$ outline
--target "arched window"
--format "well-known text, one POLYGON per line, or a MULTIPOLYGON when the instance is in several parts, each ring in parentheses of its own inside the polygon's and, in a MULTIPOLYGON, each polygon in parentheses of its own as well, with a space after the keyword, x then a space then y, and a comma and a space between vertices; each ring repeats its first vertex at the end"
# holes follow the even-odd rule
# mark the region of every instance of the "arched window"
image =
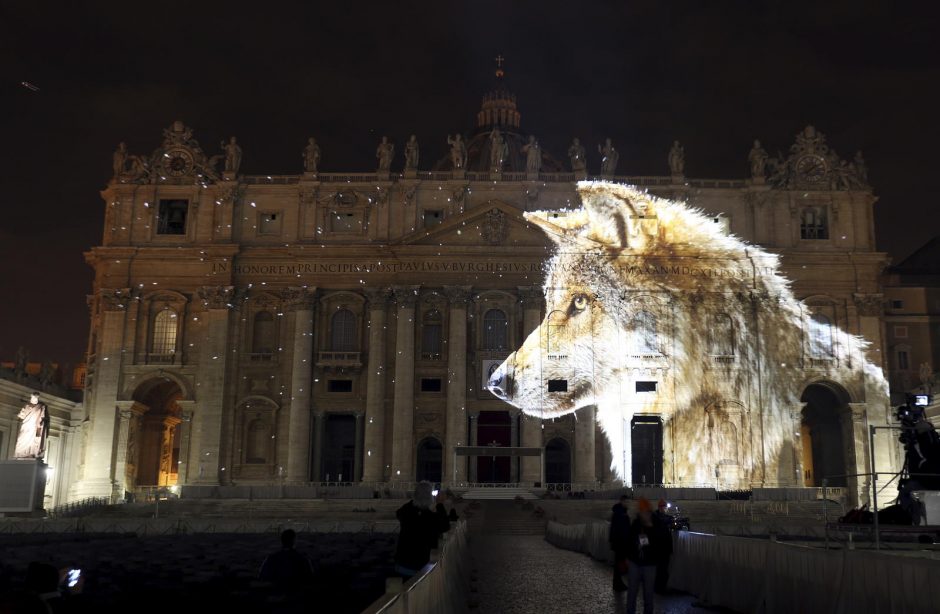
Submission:
POLYGON ((252 338, 252 353, 257 354, 272 354, 274 350, 275 340, 275 324, 273 315, 268 311, 261 311, 256 314, 254 318, 252 338))
POLYGON ((490 309, 484 313, 483 327, 483 349, 488 350, 503 350, 508 348, 508 321, 505 312, 499 309, 490 309))
POLYGON ((442 318, 441 313, 437 310, 430 310, 424 314, 422 324, 422 337, 421 352, 422 358, 432 360, 441 358, 442 352, 442 318))
POLYGON ((253 464, 263 464, 267 462, 267 450, 269 439, 267 424, 259 417, 251 421, 247 430, 246 463, 253 464))
POLYGON ((716 314, 712 319, 711 325, 709 329, 710 353, 715 356, 732 356, 735 354, 734 331, 734 326, 731 317, 727 314, 716 314))
POLYGON ((176 312, 168 308, 157 313, 153 322, 153 331, 151 349, 151 354, 167 356, 175 353, 178 327, 178 318, 176 312))
POLYGON ((828 223, 826 211, 823 207, 804 207, 801 212, 800 227, 801 239, 828 239, 828 223))
POLYGON ((565 353, 564 333, 564 329, 566 325, 566 313, 560 310, 555 310, 550 313, 548 317, 548 336, 547 351, 550 356, 561 356, 565 353))
POLYGON ((347 309, 341 309, 332 315, 331 324, 331 351, 356 351, 358 348, 357 337, 357 328, 356 315, 347 309))
POLYGON ((810 352, 813 357, 822 358, 830 358, 834 356, 832 322, 827 316, 819 314, 814 314, 810 322, 810 352))
POLYGON ((651 312, 643 310, 636 314, 634 330, 634 344, 635 352, 639 354, 655 354, 660 352, 659 347, 656 318, 651 312))

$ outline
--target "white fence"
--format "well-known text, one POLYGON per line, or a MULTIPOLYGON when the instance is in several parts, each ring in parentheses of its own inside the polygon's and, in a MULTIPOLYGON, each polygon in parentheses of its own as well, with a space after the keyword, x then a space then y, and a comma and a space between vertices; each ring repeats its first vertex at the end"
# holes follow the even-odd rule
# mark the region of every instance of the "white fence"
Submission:
MULTIPOLYGON (((704 602, 742 612, 766 614, 801 612, 823 612, 837 614, 852 614, 860 612, 909 614, 940 611, 940 561, 908 552, 908 555, 856 550, 832 550, 781 543, 770 540, 680 532, 675 535, 675 548, 671 563, 670 586, 696 595, 704 602)), ((570 525, 548 522, 546 540, 559 547, 586 553, 599 560, 611 562, 611 555, 607 541, 608 524, 570 525)))
POLYGON ((442 536, 439 549, 432 554, 432 561, 415 576, 402 585, 393 579, 388 582, 386 594, 364 610, 362 614, 460 614, 467 611, 467 603, 469 579, 468 548, 465 521, 459 521, 446 533, 442 536))

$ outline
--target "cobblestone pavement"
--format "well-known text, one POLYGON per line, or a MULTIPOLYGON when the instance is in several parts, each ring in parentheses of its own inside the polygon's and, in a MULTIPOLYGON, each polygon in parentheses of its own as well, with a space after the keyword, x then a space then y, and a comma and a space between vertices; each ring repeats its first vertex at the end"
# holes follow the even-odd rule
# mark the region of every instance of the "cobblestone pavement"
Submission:
MULTIPOLYGON (((611 571, 608 566, 582 554, 556 548, 545 541, 542 536, 526 535, 493 535, 477 534, 471 538, 474 566, 477 570, 479 607, 475 610, 480 614, 597 614, 610 613, 623 614, 626 610, 626 593, 614 593, 611 588, 611 571)), ((712 610, 693 606, 694 597, 686 595, 657 596, 655 613, 660 614, 704 614, 712 610)), ((638 611, 642 613, 642 595, 638 601, 638 611)))

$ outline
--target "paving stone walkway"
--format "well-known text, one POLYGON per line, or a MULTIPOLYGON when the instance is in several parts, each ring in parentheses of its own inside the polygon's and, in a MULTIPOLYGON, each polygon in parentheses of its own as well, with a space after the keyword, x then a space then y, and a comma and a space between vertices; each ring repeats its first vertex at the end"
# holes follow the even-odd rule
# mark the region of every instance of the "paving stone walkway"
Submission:
MULTIPOLYGON (((614 593, 611 588, 611 571, 608 566, 583 554, 559 549, 546 542, 542 536, 530 535, 488 535, 479 533, 471 537, 471 545, 478 576, 478 592, 479 606, 474 610, 480 614, 623 614, 626 610, 626 593, 614 593)), ((694 607, 695 598, 687 595, 657 596, 655 613, 660 614, 703 614, 716 611, 694 607)), ((642 613, 642 595, 638 601, 638 611, 642 613)))

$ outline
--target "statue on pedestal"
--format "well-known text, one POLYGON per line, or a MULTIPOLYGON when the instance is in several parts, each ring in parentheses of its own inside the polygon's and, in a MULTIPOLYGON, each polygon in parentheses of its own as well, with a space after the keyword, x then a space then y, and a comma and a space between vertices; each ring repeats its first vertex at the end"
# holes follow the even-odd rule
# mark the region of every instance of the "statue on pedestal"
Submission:
POLYGON ((853 162, 855 170, 856 176, 861 185, 868 185, 868 171, 866 162, 863 157, 861 150, 858 150, 855 154, 853 162))
POLYGON ((120 142, 113 155, 113 168, 114 178, 120 178, 125 174, 128 157, 126 146, 124 142, 120 142))
POLYGON ((56 369, 48 359, 42 363, 39 374, 40 388, 46 390, 54 384, 56 377, 56 369))
POLYGON ((586 170, 586 155, 585 148, 580 143, 579 138, 574 138, 572 144, 570 145, 567 153, 571 164, 571 170, 576 172, 586 170))
POLYGON ((23 346, 19 346, 15 355, 14 368, 14 376, 18 379, 24 379, 27 375, 28 353, 23 346))
POLYGON ((48 435, 50 419, 46 405, 39 402, 39 394, 33 393, 30 397, 30 401, 20 411, 17 417, 21 421, 15 446, 14 459, 42 459, 45 453, 46 439, 48 435))
POLYGON ((498 128, 494 127, 490 134, 490 171, 496 173, 501 172, 503 166, 508 153, 508 147, 498 128))
POLYGON ((606 138, 604 146, 598 145, 598 151, 602 154, 601 169, 602 176, 614 176, 619 157, 619 154, 614 147, 610 138, 606 138))
POLYGON ((320 158, 320 149, 314 138, 310 137, 306 146, 303 152, 304 166, 305 171, 308 173, 316 174, 318 165, 320 158))
POLYGON ((467 152, 465 143, 462 139, 460 134, 456 134, 452 140, 449 134, 447 137, 447 142, 451 147, 450 151, 453 169, 456 170, 464 169, 466 162, 467 152))
POLYGON ((522 152, 526 154, 526 172, 530 174, 538 174, 541 166, 541 149, 534 135, 530 135, 529 138, 528 143, 522 147, 522 152))
POLYGON ((224 170, 226 173, 237 174, 242 160, 242 150, 236 142, 236 137, 232 136, 227 144, 223 142, 222 146, 225 152, 225 157, 224 170))
POLYGON ((668 156, 668 161, 670 169, 671 175, 680 177, 683 175, 684 171, 685 158, 684 149, 676 139, 673 144, 668 156))
POLYGON ((378 170, 380 171, 389 172, 390 167, 394 152, 394 145, 388 142, 387 137, 383 136, 381 142, 378 146, 376 152, 376 156, 378 160, 378 170))
POLYGON ((748 155, 748 159, 751 175, 753 179, 763 181, 766 177, 765 171, 768 158, 767 152, 763 149, 759 140, 755 140, 753 146, 748 155))
POLYGON ((405 148, 405 170, 414 170, 418 168, 419 154, 419 147, 415 135, 411 135, 410 139, 407 142, 405 148))

